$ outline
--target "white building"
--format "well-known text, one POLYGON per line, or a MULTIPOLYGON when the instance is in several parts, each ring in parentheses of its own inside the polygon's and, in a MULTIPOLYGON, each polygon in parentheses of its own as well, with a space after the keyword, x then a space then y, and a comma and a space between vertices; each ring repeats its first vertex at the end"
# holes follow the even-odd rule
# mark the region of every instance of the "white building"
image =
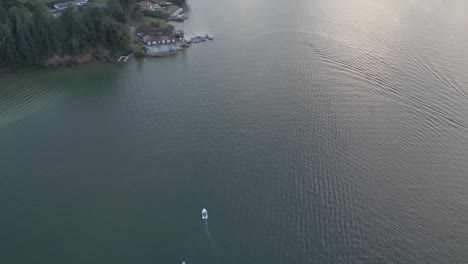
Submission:
POLYGON ((75 1, 72 1, 68 2, 58 3, 54 5, 54 8, 58 10, 64 10, 70 7, 75 6, 77 7, 82 6, 88 3, 89 0, 79 0, 75 1))
POLYGON ((142 1, 140 2, 139 3, 140 8, 143 12, 143 10, 147 10, 154 11, 155 9, 159 9, 162 7, 158 4, 154 3, 150 1, 142 1))

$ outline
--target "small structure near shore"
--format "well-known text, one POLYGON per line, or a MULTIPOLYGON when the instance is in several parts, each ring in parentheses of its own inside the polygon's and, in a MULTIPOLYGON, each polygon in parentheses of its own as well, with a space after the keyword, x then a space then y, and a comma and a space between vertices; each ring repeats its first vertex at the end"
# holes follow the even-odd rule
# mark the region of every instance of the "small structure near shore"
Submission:
POLYGON ((179 15, 184 12, 183 8, 180 8, 176 10, 171 16, 172 17, 174 17, 179 15))
POLYGON ((181 22, 186 20, 187 18, 186 16, 182 14, 184 12, 183 8, 180 8, 174 12, 170 17, 170 20, 173 21, 177 21, 181 22))
POLYGON ((126 61, 129 59, 130 55, 126 55, 128 56, 120 56, 118 60, 117 59, 117 63, 123 62, 122 63, 128 62, 126 61))
POLYGON ((185 21, 187 18, 186 16, 182 15, 178 15, 176 16, 172 16, 170 19, 170 21, 174 21, 181 22, 185 21))

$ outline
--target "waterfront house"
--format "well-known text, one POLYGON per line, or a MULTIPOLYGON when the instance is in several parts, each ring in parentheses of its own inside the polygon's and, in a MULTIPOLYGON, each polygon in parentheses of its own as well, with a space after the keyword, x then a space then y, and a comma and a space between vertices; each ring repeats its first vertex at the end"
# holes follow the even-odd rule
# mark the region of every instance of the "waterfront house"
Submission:
POLYGON ((142 1, 140 2, 139 3, 140 8, 143 12, 143 10, 147 10, 154 11, 155 9, 159 9, 162 7, 158 4, 154 3, 150 1, 142 1))
POLYGON ((64 10, 68 8, 68 4, 70 3, 66 2, 68 3, 58 3, 54 5, 54 8, 58 10, 64 10))
POLYGON ((174 29, 170 27, 166 27, 161 29, 153 28, 152 26, 146 25, 142 25, 136 29, 136 34, 144 44, 148 46, 157 45, 174 44, 176 43, 176 39, 173 30, 174 29))
POLYGON ((60 3, 54 4, 54 8, 58 10, 64 10, 68 8, 73 6, 77 7, 82 6, 87 3, 88 3, 88 0, 76 0, 78 1, 73 1, 60 3))
POLYGON ((172 7, 173 4, 170 2, 160 2, 159 4, 162 8, 169 9, 171 7, 172 7))
POLYGON ((174 34, 174 28, 170 26, 160 29, 154 28, 148 25, 144 25, 136 28, 136 34, 144 45, 147 55, 152 56, 163 56, 176 53, 180 48, 177 43, 176 38, 174 34))
POLYGON ((72 3, 76 6, 81 6, 89 2, 87 1, 89 0, 79 0, 75 1, 72 3))

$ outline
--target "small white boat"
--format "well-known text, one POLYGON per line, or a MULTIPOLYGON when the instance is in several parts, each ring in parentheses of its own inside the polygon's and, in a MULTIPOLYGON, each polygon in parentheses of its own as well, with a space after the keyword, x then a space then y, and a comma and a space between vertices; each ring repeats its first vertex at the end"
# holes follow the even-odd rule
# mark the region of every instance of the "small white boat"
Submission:
POLYGON ((208 213, 206 209, 204 208, 203 207, 201 214, 203 220, 209 219, 208 218, 208 213))

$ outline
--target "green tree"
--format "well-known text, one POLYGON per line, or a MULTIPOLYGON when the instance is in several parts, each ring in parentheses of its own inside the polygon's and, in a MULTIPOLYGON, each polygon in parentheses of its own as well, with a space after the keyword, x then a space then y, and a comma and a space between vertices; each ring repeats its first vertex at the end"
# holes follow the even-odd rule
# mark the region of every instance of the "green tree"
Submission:
POLYGON ((34 60, 36 52, 36 47, 34 46, 31 27, 31 19, 29 15, 26 10, 22 8, 13 7, 9 9, 9 16, 11 23, 12 34, 15 41, 15 47, 17 51, 17 55, 19 60, 23 61, 27 64, 34 60))
POLYGON ((6 9, 0 6, 0 23, 5 23, 5 22, 8 17, 8 13, 6 9))
POLYGON ((130 14, 131 18, 135 21, 142 21, 144 17, 143 13, 141 11, 139 6, 135 5, 134 5, 130 14))
POLYGON ((22 6, 22 3, 16 0, 3 0, 0 2, 0 6, 1 6, 6 9, 8 10, 9 8, 14 7, 22 6))
POLYGON ((63 49, 66 52, 75 55, 87 50, 90 48, 89 37, 89 32, 86 26, 82 23, 80 14, 68 9, 61 14, 60 20, 61 32, 63 32, 62 43, 66 45, 63 49))
POLYGON ((11 23, 8 18, 4 23, 0 23, 0 65, 4 66, 15 65, 19 63, 19 61, 15 45, 15 41, 12 32, 12 27, 11 23))
POLYGON ((107 9, 110 15, 117 21, 122 23, 126 23, 127 18, 123 8, 119 0, 108 0, 107 5, 107 9))
POLYGON ((51 31, 51 23, 53 23, 52 19, 48 14, 41 10, 35 9, 32 15, 32 32, 35 44, 40 54, 49 54, 53 52, 55 46, 51 37, 56 33, 51 31))
POLYGON ((23 65, 41 64, 49 57, 54 54, 67 55, 79 54, 99 45, 103 46, 111 50, 113 54, 117 54, 127 52, 130 37, 126 26, 116 19, 114 15, 120 13, 126 19, 126 15, 121 13, 119 8, 120 0, 111 0, 115 4, 114 13, 105 13, 97 7, 87 6, 81 8, 76 12, 69 10, 64 11, 59 18, 52 17, 43 5, 32 4, 24 5, 20 2, 13 0, 0 0, 0 67, 13 67, 23 65))
POLYGON ((136 2, 135 0, 119 0, 119 2, 124 12, 129 12, 131 10, 132 6, 134 6, 136 2))
POLYGON ((172 3, 178 6, 182 6, 186 4, 186 0, 171 0, 172 3))
POLYGON ((105 40, 105 34, 104 15, 100 8, 94 7, 89 8, 83 9, 82 22, 86 27, 88 31, 88 38, 89 42, 93 45, 104 42, 105 40))
POLYGON ((150 23, 152 27, 156 28, 160 28, 161 26, 161 25, 160 21, 153 21, 150 23))
POLYGON ((120 53, 125 53, 128 49, 130 38, 129 33, 128 35, 128 30, 125 25, 109 19, 106 19, 106 40, 107 46, 111 49, 111 53, 115 55, 120 55, 120 53))

